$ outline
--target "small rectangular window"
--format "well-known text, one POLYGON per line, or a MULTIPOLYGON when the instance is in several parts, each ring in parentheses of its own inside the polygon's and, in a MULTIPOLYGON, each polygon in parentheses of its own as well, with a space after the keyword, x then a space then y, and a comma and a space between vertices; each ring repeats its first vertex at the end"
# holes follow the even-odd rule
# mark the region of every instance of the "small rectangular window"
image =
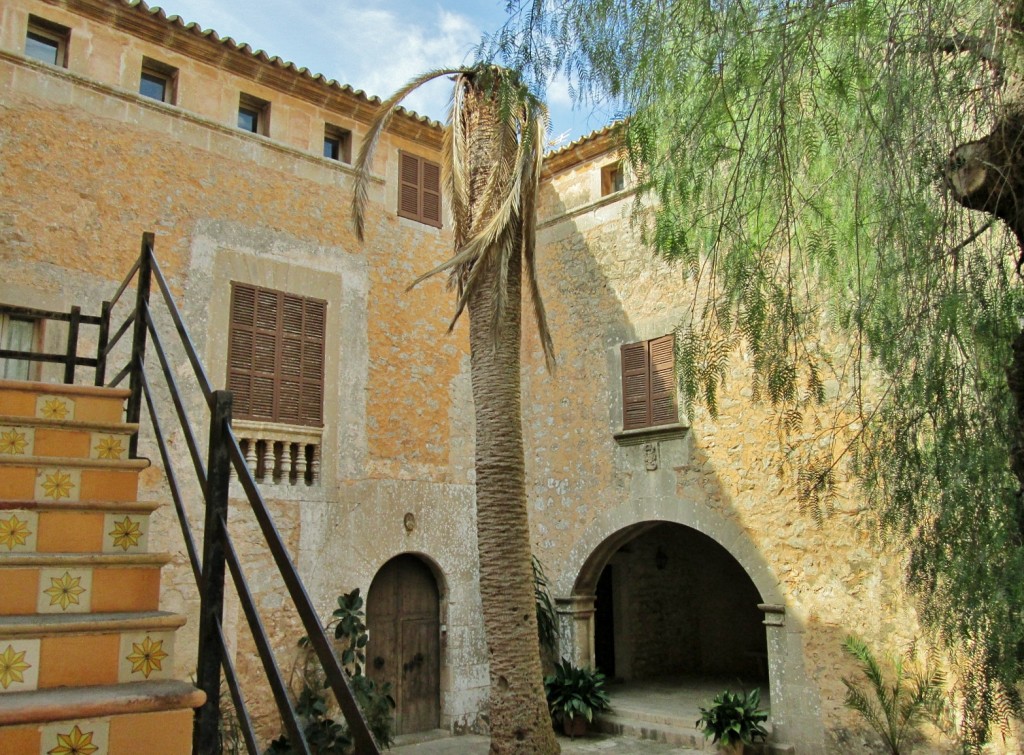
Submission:
MULTIPOLYGON (((36 330, 36 321, 31 319, 12 316, 0 315, 0 348, 17 351, 31 351, 35 348, 36 330)), ((11 358, 0 358, 0 378, 18 380, 29 380, 30 368, 30 361, 11 358)))
POLYGON ((26 56, 42 62, 61 67, 67 67, 67 46, 70 30, 64 27, 34 16, 30 16, 26 34, 25 49, 26 56))
POLYGON ((351 132, 331 124, 325 124, 323 148, 323 156, 326 158, 339 161, 345 163, 351 163, 351 132))
POLYGON ((253 133, 269 136, 269 125, 270 103, 266 101, 241 92, 239 104, 237 125, 239 129, 253 133))
POLYGON ((162 102, 174 104, 176 99, 176 86, 177 70, 170 66, 148 58, 144 58, 140 76, 139 93, 144 96, 162 102))
POLYGON ((606 196, 621 191, 625 188, 624 171, 621 161, 601 167, 601 196, 606 196))

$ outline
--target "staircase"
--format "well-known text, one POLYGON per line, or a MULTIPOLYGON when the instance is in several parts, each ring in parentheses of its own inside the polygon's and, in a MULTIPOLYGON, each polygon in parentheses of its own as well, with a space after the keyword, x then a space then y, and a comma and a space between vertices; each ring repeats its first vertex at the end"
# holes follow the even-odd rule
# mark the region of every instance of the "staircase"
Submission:
POLYGON ((171 557, 148 552, 149 519, 157 505, 137 501, 138 476, 148 461, 128 458, 129 438, 138 428, 122 420, 126 390, 0 380, 0 755, 135 755, 180 755, 192 751, 193 708, 202 704, 206 696, 188 683, 173 679, 175 631, 186 622, 183 616, 159 611, 160 569, 171 557))

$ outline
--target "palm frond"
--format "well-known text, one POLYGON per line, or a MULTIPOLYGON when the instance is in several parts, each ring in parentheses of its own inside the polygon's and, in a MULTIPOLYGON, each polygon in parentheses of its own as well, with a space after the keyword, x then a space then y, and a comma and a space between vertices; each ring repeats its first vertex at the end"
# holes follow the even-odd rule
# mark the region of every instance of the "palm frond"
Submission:
POLYGON ((356 174, 352 203, 352 214, 358 238, 363 241, 364 235, 365 209, 368 198, 368 187, 370 179, 369 167, 382 134, 396 113, 398 105, 411 93, 422 85, 439 77, 459 74, 467 69, 461 68, 434 69, 413 78, 380 105, 368 129, 354 166, 356 174))

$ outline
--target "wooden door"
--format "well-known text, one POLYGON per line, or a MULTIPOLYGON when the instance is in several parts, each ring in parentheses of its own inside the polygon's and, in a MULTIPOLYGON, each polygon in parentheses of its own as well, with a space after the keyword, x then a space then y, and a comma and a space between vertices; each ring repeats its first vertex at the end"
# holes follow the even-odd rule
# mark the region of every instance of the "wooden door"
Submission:
POLYGON ((390 682, 396 705, 396 734, 403 734, 439 728, 440 688, 439 596, 436 582, 429 568, 419 559, 410 555, 401 555, 387 562, 374 578, 367 596, 367 624, 370 636, 366 652, 368 676, 378 682, 390 682))

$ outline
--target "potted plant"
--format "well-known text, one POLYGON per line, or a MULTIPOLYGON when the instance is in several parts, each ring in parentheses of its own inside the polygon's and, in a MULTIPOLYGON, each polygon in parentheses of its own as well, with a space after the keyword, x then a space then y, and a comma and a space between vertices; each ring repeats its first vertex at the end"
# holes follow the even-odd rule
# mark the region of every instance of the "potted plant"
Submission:
POLYGON ((758 689, 754 689, 748 693, 736 694, 726 690, 715 697, 710 708, 701 708, 701 717, 696 723, 697 727, 703 729, 705 738, 712 738, 712 742, 718 744, 720 752, 738 755, 743 752, 745 746, 766 741, 768 731, 761 725, 768 719, 768 714, 759 709, 760 702, 758 689))
POLYGON ((545 677, 544 683, 548 703, 553 722, 561 725, 566 735, 573 737, 584 735, 595 713, 610 709, 610 700, 604 688, 605 676, 598 671, 574 666, 570 661, 564 659, 555 665, 553 674, 545 677))

